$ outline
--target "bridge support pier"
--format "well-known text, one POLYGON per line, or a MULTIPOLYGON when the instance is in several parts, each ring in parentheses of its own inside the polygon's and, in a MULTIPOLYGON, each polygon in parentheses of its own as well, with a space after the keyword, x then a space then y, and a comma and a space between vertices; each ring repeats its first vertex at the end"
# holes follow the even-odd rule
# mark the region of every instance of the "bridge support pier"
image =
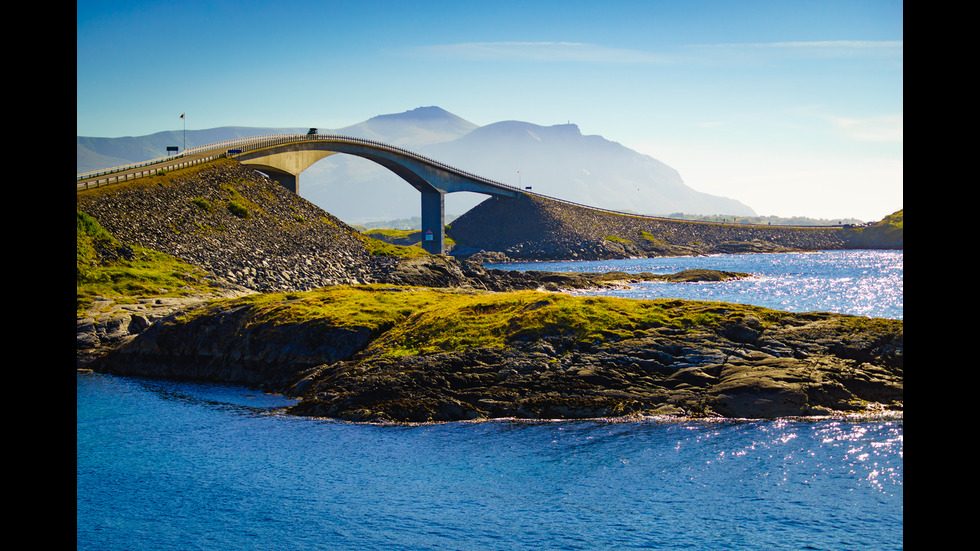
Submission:
POLYGON ((277 170, 273 170, 267 167, 259 167, 256 169, 267 175, 271 179, 281 186, 298 195, 298 176, 284 171, 277 170))
POLYGON ((444 193, 439 191, 422 191, 421 196, 422 242, 422 248, 431 254, 445 254, 445 238, 444 193))
POLYGON ((298 194, 298 176, 282 172, 270 175, 270 177, 280 185, 293 193, 298 194))

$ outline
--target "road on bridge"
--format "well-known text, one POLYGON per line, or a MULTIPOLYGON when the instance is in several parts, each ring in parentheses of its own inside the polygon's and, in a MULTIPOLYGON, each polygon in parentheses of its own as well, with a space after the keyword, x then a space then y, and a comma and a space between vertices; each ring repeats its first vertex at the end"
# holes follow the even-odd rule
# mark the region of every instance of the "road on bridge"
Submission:
POLYGON ((224 151, 212 151, 194 152, 189 154, 177 156, 146 164, 141 166, 124 168, 117 171, 97 173, 77 180, 77 190, 88 189, 146 176, 153 174, 161 170, 173 170, 206 162, 213 160, 224 155, 224 151))

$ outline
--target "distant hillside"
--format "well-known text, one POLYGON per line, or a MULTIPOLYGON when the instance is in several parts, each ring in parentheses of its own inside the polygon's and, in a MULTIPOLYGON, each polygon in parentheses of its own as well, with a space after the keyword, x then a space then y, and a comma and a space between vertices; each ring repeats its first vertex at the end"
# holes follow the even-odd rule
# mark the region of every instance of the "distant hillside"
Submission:
POLYGON ((340 129, 336 133, 350 136, 381 141, 394 145, 416 151, 423 146, 454 140, 479 127, 477 125, 450 113, 438 107, 421 107, 403 113, 377 116, 361 123, 340 129))
POLYGON ((425 154, 471 172, 505 183, 527 187, 538 193, 586 205, 640 214, 666 214, 676 212, 696 214, 723 214, 749 216, 756 214, 751 208, 735 200, 699 192, 685 185, 679 173, 671 167, 653 158, 596 135, 583 135, 575 124, 558 125, 545 127, 518 121, 506 121, 483 126, 454 141, 431 145, 422 150, 425 154))
MULTIPOLYGON (((422 107, 401 113, 381 115, 342 129, 319 128, 320 132, 348 135, 381 141, 409 149, 454 166, 511 185, 529 187, 539 193, 586 205, 643 214, 668 214, 674 212, 753 216, 753 209, 733 199, 698 192, 685 185, 676 170, 655 159, 597 135, 582 135, 576 125, 541 126, 519 121, 504 121, 480 127, 438 107, 422 107)), ((332 155, 309 168, 298 178, 300 195, 350 224, 418 216, 420 198, 417 192, 392 173, 371 161, 347 155, 332 155)), ((78 137, 77 170, 82 172, 165 156, 168 145, 184 148, 184 132, 170 131, 139 137, 109 138, 78 137)), ((186 147, 249 136, 277 133, 305 133, 307 128, 268 128, 226 127, 186 132, 186 147)), ((482 194, 462 193, 446 195, 446 213, 461 214, 486 199, 482 194)))
POLYGON ((864 247, 871 249, 904 249, 904 208, 886 217, 880 221, 861 228, 857 228, 856 230, 860 237, 860 241, 864 247))

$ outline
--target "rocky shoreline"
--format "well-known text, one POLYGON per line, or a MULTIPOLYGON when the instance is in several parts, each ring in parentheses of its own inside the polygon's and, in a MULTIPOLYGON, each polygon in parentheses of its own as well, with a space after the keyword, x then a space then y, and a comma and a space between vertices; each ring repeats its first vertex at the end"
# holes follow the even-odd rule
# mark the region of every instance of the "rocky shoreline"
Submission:
MULTIPOLYGON (((76 367, 108 373, 252 385, 303 399, 289 413, 366 422, 430 422, 498 418, 577 418, 658 415, 693 417, 772 417, 902 411, 903 394, 903 322, 827 314, 792 314, 732 305, 672 301, 650 306, 667 318, 690 319, 686 324, 631 320, 598 338, 574 337, 567 323, 529 335, 521 316, 614 306, 601 300, 569 296, 568 290, 620 286, 653 278, 679 284, 750 276, 738 273, 692 270, 670 275, 610 273, 595 274, 492 270, 475 261, 443 256, 397 257, 372 254, 354 229, 236 162, 222 162, 192 171, 78 194, 77 208, 98 220, 116 239, 173 255, 213 274, 214 292, 177 298, 149 297, 129 305, 102 300, 77 320, 76 367), (422 326, 416 313, 461 296, 501 298, 505 293, 527 293, 527 301, 504 326, 511 334, 495 346, 481 344, 415 353, 391 353, 390 335, 422 326), (283 312, 328 293, 365 287, 403 299, 407 290, 430 299, 379 325, 352 326, 343 321, 262 319, 248 300, 275 295, 283 312), (556 304, 559 299, 594 301, 556 304)), ((787 250, 837 239, 835 247, 847 247, 840 232, 809 232, 810 244, 721 232, 667 240, 637 226, 634 234, 596 241, 594 235, 615 229, 598 221, 586 240, 580 215, 565 214, 561 227, 549 222, 537 230, 561 233, 529 241, 575 258, 631 253, 627 246, 637 235, 647 240, 642 255, 702 253, 694 244, 714 243, 713 249, 787 250)), ((480 248, 472 260, 530 259, 527 248, 480 248)), ((441 322, 451 326, 475 311, 497 312, 497 306, 469 305, 441 322)), ((461 236, 469 222, 456 220, 451 230, 461 236)), ((475 213, 473 221, 487 215, 486 209, 475 213)))
MULTIPOLYGON (((393 353, 393 343, 406 341, 425 324, 454 323, 476 307, 444 308, 437 323, 425 315, 407 316, 382 330, 366 322, 358 324, 323 319, 288 321, 298 301, 327 301, 314 291, 308 296, 285 295, 263 309, 244 299, 207 307, 193 315, 176 314, 160 321, 91 365, 96 371, 127 375, 244 384, 302 399, 289 413, 364 422, 436 422, 501 418, 562 419, 650 415, 695 418, 761 418, 901 412, 903 408, 903 322, 824 313, 793 314, 754 307, 674 300, 638 302, 663 311, 663 318, 710 320, 681 324, 666 321, 646 322, 631 317, 627 331, 583 338, 562 323, 532 334, 508 319, 503 326, 512 326, 502 346, 461 346, 409 354, 393 353), (264 318, 262 311, 277 311, 274 318, 264 318)), ((614 308, 616 299, 569 297, 562 293, 530 292, 514 310, 515 316, 532 309, 560 311, 574 305, 602 303, 602 309, 614 308)), ((362 291, 369 294, 429 293, 425 305, 447 300, 447 290, 408 288, 373 288, 362 291)), ((478 293, 488 301, 480 307, 493 312, 496 294, 478 293)))

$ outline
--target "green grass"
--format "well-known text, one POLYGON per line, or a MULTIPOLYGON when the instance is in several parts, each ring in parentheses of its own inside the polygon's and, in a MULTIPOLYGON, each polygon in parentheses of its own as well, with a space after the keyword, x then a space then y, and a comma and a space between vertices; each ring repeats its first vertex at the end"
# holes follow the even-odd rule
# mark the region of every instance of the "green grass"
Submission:
MULTIPOLYGON (((422 232, 418 230, 382 229, 373 229, 363 232, 363 235, 375 239, 397 245, 406 246, 414 246, 421 247, 422 232)), ((456 246, 454 240, 447 236, 445 238, 445 246, 450 247, 456 246)), ((445 227, 448 233, 449 226, 445 227)))
POLYGON ((396 245, 367 236, 363 234, 357 234, 362 241, 369 252, 374 255, 404 258, 413 258, 430 254, 419 246, 413 245, 410 246, 396 245))
POLYGON ((654 244, 662 244, 663 242, 651 233, 640 229, 639 233, 640 237, 644 240, 654 244))
POLYGON ((857 233, 871 249, 872 248, 883 243, 893 244, 902 242, 904 229, 904 208, 885 217, 880 221, 868 226, 849 229, 848 231, 857 233))
POLYGON ((229 200, 227 204, 228 209, 231 213, 240 218, 245 219, 249 218, 249 213, 248 208, 240 204, 234 200, 229 200))
POLYGON ((881 222, 883 224, 895 229, 902 230, 904 229, 904 209, 903 209, 885 217, 881 222))
POLYGON ((214 210, 212 205, 205 199, 201 197, 196 197, 191 200, 193 204, 194 204, 203 210, 207 212, 211 212, 214 210))
POLYGON ((380 240, 409 240, 413 234, 421 234, 418 230, 379 229, 378 229, 372 229, 365 232, 365 235, 380 240))
MULTIPOLYGON (((578 297, 564 294, 529 291, 498 293, 373 285, 331 287, 309 292, 260 294, 216 303, 215 309, 250 304, 251 323, 276 324, 320 323, 333 327, 368 328, 377 337, 369 350, 378 355, 399 356, 457 351, 480 347, 501 348, 518 341, 531 341, 545 337, 561 337, 572 343, 592 342, 635 337, 648 329, 666 327, 682 330, 694 330, 737 321, 749 313, 762 320, 766 320, 765 310, 759 307, 673 300, 641 300, 605 297, 578 297)), ((200 310, 194 315, 206 315, 209 310, 200 310)))
POLYGON ((608 235, 604 237, 605 240, 622 244, 632 244, 632 241, 613 235, 608 235))
MULTIPOLYGON (((256 294, 215 303, 218 309, 247 304, 251 306, 251 323, 298 324, 312 323, 344 328, 369 328, 372 332, 379 333, 404 320, 431 301, 432 297, 411 289, 377 285, 335 286, 315 291, 256 294)), ((206 315, 209 310, 200 310, 196 315, 206 315)))
POLYGON ((241 193, 235 186, 246 185, 248 184, 241 181, 227 182, 222 188, 229 196, 226 206, 229 211, 236 216, 242 219, 246 219, 250 218, 253 212, 257 213, 261 213, 262 209, 256 204, 245 197, 241 193))
POLYGON ((166 254, 136 246, 127 246, 117 241, 92 217, 77 210, 76 249, 76 310, 80 315, 99 297, 109 298, 122 303, 133 303, 142 298, 166 296, 182 296, 193 293, 205 292, 212 287, 203 270, 180 261, 166 254))

